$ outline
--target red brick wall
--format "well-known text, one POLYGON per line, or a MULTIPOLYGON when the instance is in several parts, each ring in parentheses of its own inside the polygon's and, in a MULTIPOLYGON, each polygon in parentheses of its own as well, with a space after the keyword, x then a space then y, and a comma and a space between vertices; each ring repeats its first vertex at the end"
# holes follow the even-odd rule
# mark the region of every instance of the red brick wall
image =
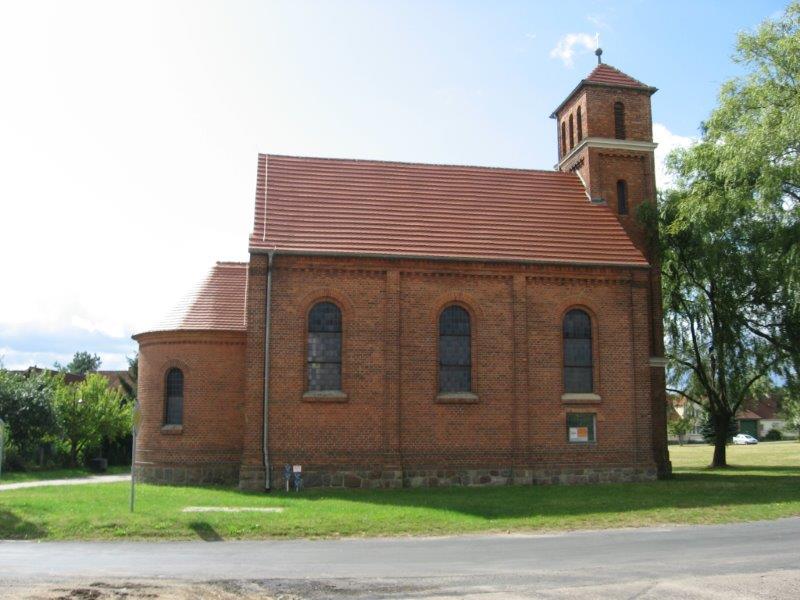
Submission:
MULTIPOLYGON (((653 466, 650 427, 649 334, 646 270, 552 267, 539 266, 278 256, 274 261, 269 444, 274 474, 286 463, 303 464, 307 468, 473 468, 507 466, 653 466), (332 300, 343 309, 343 391, 348 395, 345 401, 305 399, 306 313, 318 300, 332 300), (437 401, 437 320, 439 310, 452 301, 467 307, 473 318, 473 358, 475 402, 445 403, 437 401), (594 316, 596 384, 600 402, 570 403, 563 402, 561 319, 570 306, 582 306, 594 316), (566 442, 566 414, 569 410, 595 412, 598 420, 597 444, 578 446, 566 442)), ((260 467, 260 435, 245 436, 245 455, 253 472, 260 467)), ((253 389, 249 396, 248 420, 259 414, 264 391, 253 389)), ((248 364, 263 365, 263 346, 248 349, 248 364)), ((250 320, 250 337, 263 339, 263 323, 250 320)), ((257 305, 263 307, 263 296, 257 296, 257 305)))
POLYGON ((137 465, 143 467, 154 465, 160 468, 183 469, 183 477, 189 477, 184 469, 230 465, 238 469, 242 451, 242 407, 244 395, 245 332, 175 332, 146 333, 136 336, 140 348, 139 361, 138 396, 142 416, 137 439, 137 465), (183 423, 181 428, 164 428, 165 392, 165 379, 167 371, 174 367, 180 368, 184 375, 183 423))
MULTIPOLYGON (((308 470, 398 470, 447 469, 653 467, 647 270, 633 269, 277 256, 273 270, 269 451, 276 480, 284 463, 301 464, 308 470), (343 315, 343 388, 347 399, 306 399, 306 315, 313 303, 329 299, 341 307, 343 315), (472 316, 474 400, 444 403, 437 398, 437 322, 439 311, 452 302, 466 307, 472 316), (561 322, 566 309, 579 305, 592 315, 596 400, 563 401, 561 322), (597 442, 588 446, 567 443, 566 414, 570 411, 597 413, 597 442)), ((261 414, 263 390, 266 257, 256 255, 251 262, 247 333, 172 332, 143 334, 140 339, 140 397, 144 416, 138 443, 138 463, 167 467, 241 463, 242 483, 257 488, 263 484, 261 414), (184 426, 179 434, 163 431, 164 374, 173 365, 185 372, 184 426)))

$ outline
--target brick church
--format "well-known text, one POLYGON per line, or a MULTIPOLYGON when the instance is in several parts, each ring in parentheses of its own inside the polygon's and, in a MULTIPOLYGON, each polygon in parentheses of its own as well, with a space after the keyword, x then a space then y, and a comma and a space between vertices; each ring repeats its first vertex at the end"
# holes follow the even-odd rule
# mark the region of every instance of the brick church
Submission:
POLYGON ((659 264, 636 210, 656 196, 650 97, 657 90, 602 62, 555 108, 558 160, 555 171, 259 155, 249 263, 217 263, 194 293, 162 325, 134 336, 140 347, 139 392, 141 415, 136 451, 136 472, 143 480, 178 484, 235 483, 246 489, 282 488, 285 465, 301 465, 305 486, 384 487, 489 484, 534 484, 650 480, 671 472, 666 445, 663 343, 659 264))

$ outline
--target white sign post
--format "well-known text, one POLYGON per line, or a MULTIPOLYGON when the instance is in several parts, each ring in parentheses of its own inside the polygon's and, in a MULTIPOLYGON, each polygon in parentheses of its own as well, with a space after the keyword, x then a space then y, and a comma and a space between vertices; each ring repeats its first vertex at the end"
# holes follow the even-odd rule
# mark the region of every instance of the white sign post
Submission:
POLYGON ((0 478, 2 475, 2 468, 4 456, 5 432, 5 425, 4 421, 0 418, 0 478))
POLYGON ((135 465, 136 443, 137 433, 141 419, 141 413, 139 408, 138 400, 134 406, 132 414, 132 448, 131 471, 130 511, 133 513, 135 504, 135 465))

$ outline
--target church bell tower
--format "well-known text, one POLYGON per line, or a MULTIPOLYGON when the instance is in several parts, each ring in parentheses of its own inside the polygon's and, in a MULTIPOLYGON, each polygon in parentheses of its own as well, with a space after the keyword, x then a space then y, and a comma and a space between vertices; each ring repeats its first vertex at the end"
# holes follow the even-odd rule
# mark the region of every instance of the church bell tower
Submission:
POLYGON ((551 115, 557 122, 558 156, 557 170, 577 173, 583 182, 590 201, 605 206, 614 214, 633 242, 650 264, 648 279, 648 300, 650 316, 650 372, 652 431, 654 458, 661 478, 671 473, 666 440, 666 406, 660 264, 657 248, 637 217, 637 211, 642 204, 656 202, 656 190, 654 151, 656 147, 652 135, 651 97, 657 90, 602 62, 602 49, 595 51, 599 62, 592 72, 579 83, 551 115))
POLYGON ((650 261, 645 235, 636 217, 637 208, 644 202, 654 201, 656 195, 654 161, 654 145, 652 137, 651 95, 657 90, 600 61, 602 50, 597 49, 598 65, 586 78, 581 81, 551 116, 557 123, 558 149, 558 170, 576 172, 581 176, 592 202, 603 203, 613 212, 639 249, 650 261))

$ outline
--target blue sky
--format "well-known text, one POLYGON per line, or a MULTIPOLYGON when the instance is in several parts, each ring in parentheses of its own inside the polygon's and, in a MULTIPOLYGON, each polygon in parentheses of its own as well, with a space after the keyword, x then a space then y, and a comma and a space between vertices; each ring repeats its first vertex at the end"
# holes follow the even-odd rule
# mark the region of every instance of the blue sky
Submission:
POLYGON ((548 114, 595 64, 591 39, 599 33, 605 61, 660 90, 653 98, 654 120, 662 151, 688 142, 713 107, 720 84, 741 71, 730 59, 737 33, 781 12, 786 3, 766 1, 620 2, 373 2, 38 2, 0 2, 0 199, 0 355, 7 368, 67 361, 76 349, 99 353, 106 368, 121 368, 136 349, 129 336, 159 319, 219 259, 245 260, 252 213, 257 152, 539 168, 551 168, 556 158, 555 125, 548 114))

